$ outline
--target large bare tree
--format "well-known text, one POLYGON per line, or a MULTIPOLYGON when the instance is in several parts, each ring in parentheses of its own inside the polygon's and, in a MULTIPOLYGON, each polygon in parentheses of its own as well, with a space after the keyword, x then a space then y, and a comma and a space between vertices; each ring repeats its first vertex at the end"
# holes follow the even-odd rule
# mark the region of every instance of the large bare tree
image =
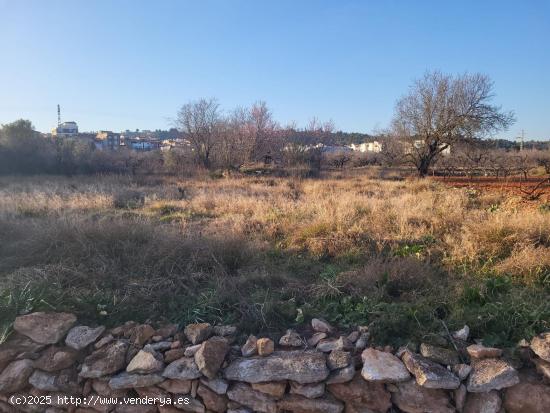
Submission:
POLYGON ((513 112, 503 112, 500 107, 491 104, 493 96, 493 83, 487 76, 480 74, 467 74, 456 76, 443 74, 439 72, 431 72, 415 82, 408 93, 397 102, 392 127, 395 137, 407 142, 406 156, 413 163, 421 177, 426 176, 437 157, 450 146, 458 142, 467 142, 475 138, 482 138, 499 131, 507 129, 514 121, 513 112))
POLYGON ((176 123, 179 129, 184 132, 186 137, 190 142, 199 163, 206 168, 210 168, 213 150, 220 144, 220 128, 222 124, 222 117, 219 109, 219 105, 216 99, 210 98, 190 102, 182 106, 177 115, 176 123))

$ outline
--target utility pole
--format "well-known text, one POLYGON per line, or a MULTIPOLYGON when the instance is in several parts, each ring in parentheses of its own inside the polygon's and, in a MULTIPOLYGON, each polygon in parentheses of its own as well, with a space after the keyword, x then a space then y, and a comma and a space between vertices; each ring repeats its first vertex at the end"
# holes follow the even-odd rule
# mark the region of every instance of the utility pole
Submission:
POLYGON ((60 125, 61 123, 60 106, 59 103, 57 106, 58 124, 57 122, 59 128, 60 125))

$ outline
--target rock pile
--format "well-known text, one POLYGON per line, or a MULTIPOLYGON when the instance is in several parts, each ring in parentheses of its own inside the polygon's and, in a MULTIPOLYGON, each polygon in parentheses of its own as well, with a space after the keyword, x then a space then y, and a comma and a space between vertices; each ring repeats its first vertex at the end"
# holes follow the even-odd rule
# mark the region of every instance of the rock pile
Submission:
POLYGON ((417 348, 407 347, 398 349, 369 347, 369 328, 362 327, 344 335, 324 320, 313 319, 307 334, 289 330, 275 343, 271 338, 251 336, 239 343, 237 328, 230 326, 212 326, 206 323, 188 325, 181 331, 174 325, 154 326, 132 322, 111 329, 78 325, 75 315, 64 313, 32 313, 15 319, 13 334, 0 347, 0 412, 74 412, 83 413, 106 412, 170 413, 187 412, 339 413, 428 412, 501 413, 550 412, 550 332, 520 344, 513 355, 498 349, 468 343, 468 327, 461 329, 446 343, 423 343, 417 348))

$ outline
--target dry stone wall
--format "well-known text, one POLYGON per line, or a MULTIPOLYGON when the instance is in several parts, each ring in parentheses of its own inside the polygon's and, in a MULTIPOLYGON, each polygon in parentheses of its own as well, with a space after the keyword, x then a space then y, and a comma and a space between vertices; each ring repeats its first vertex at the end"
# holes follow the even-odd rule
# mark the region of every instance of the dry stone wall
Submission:
POLYGON ((541 413, 550 411, 550 332, 520 343, 512 352, 469 342, 467 326, 437 344, 423 343, 417 348, 377 348, 370 346, 368 328, 364 327, 342 333, 321 319, 313 319, 310 326, 300 333, 289 329, 276 343, 271 338, 250 336, 243 340, 234 326, 214 326, 204 323, 187 325, 181 332, 176 325, 156 326, 132 322, 110 329, 78 325, 76 316, 66 313, 33 313, 16 318, 13 333, 0 347, 0 412, 129 412, 148 413, 209 412, 380 413, 388 412, 541 413))

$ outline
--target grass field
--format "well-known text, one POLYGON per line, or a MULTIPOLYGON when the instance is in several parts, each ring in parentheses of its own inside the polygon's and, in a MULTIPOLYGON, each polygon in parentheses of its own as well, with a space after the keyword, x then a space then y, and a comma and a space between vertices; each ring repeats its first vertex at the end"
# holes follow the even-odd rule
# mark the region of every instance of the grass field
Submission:
POLYGON ((550 214, 548 204, 525 203, 508 192, 456 188, 431 180, 386 180, 342 173, 317 179, 306 179, 244 176, 216 179, 205 177, 186 180, 160 177, 0 177, 0 316, 4 335, 16 314, 37 309, 67 310, 77 313, 81 319, 108 324, 129 320, 153 320, 229 322, 239 324, 244 330, 271 331, 307 321, 309 316, 322 316, 341 325, 369 324, 375 342, 397 344, 412 340, 426 340, 446 324, 451 330, 468 323, 475 337, 483 337, 487 343, 508 344, 550 327, 550 214))

